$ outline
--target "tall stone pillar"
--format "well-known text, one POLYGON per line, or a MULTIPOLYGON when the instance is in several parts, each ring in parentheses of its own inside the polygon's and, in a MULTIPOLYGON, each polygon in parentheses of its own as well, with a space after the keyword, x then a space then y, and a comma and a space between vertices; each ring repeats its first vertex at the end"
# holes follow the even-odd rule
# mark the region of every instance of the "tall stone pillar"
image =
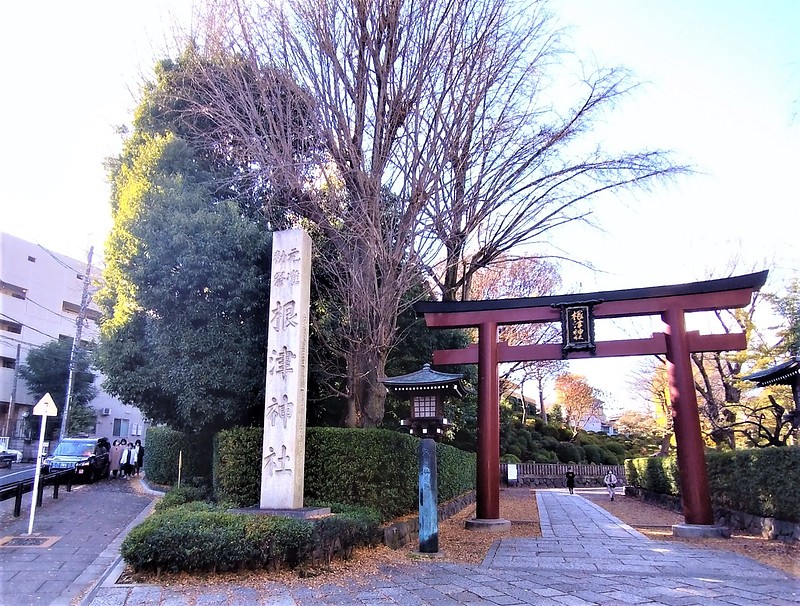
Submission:
POLYGON ((267 365, 260 509, 299 509, 303 507, 309 319, 311 255, 311 239, 302 229, 294 229, 274 233, 273 246, 268 331, 268 361, 267 365))

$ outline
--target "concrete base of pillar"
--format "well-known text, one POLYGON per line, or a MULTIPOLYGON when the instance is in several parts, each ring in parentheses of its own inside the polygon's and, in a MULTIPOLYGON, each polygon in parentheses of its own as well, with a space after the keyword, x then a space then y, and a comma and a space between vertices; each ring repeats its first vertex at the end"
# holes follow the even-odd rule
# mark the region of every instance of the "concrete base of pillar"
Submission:
POLYGON ((672 525, 672 533, 674 537, 689 538, 730 538, 730 529, 724 526, 708 525, 684 524, 672 525))
POLYGON ((294 509, 271 509, 249 508, 241 508, 229 509, 228 512, 232 513, 236 513, 271 516, 293 518, 298 519, 306 519, 325 516, 331 514, 330 508, 322 507, 306 507, 294 509))
POLYGON ((466 530, 472 530, 486 532, 502 532, 511 528, 511 523, 509 520, 501 519, 471 519, 466 521, 465 526, 466 530))

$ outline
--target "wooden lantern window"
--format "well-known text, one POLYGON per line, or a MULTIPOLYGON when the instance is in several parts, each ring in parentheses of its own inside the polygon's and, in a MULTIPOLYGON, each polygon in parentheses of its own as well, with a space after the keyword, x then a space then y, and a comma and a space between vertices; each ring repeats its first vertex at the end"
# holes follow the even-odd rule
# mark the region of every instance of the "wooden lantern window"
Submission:
POLYGON ((443 416, 440 411, 441 407, 439 400, 436 395, 417 395, 413 397, 413 403, 412 418, 435 418, 443 416))

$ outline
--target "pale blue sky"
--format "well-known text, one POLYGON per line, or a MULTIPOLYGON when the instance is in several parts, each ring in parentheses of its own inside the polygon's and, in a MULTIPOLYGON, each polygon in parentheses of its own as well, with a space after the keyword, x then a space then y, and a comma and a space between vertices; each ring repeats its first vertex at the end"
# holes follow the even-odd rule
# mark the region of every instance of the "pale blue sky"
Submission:
MULTIPOLYGON (((628 66, 645 85, 611 114, 600 129, 610 146, 622 148, 668 148, 699 171, 650 192, 601 200, 598 221, 605 231, 577 228, 558 234, 556 244, 567 253, 594 262, 600 273, 565 266, 564 275, 568 290, 600 290, 675 283, 725 275, 731 257, 741 257, 740 273, 774 266, 769 288, 776 291, 800 269, 800 248, 797 241, 797 179, 800 172, 800 2, 792 0, 736 1, 651 0, 560 0, 550 3, 584 61, 628 66)), ((82 259, 91 244, 100 249, 111 224, 103 159, 120 151, 120 140, 113 127, 129 121, 141 75, 153 65, 154 51, 163 47, 171 13, 186 18, 190 4, 187 0, 91 1, 69 3, 47 0, 37 3, 4 3, 0 9, 0 63, 5 93, 0 98, 0 208, 0 229, 82 259)), ((601 387, 620 393, 625 371, 595 360, 586 374, 601 387)))

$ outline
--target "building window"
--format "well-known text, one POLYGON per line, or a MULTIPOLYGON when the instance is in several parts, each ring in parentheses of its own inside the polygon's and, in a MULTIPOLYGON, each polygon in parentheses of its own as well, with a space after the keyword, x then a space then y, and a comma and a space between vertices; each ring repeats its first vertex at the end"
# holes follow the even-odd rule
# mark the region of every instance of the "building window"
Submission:
POLYGON ((16 360, 13 358, 4 357, 0 357, 0 363, 2 363, 2 368, 15 369, 16 365, 16 360))
POLYGON ((414 417, 419 418, 436 418, 436 396, 417 396, 413 398, 414 412, 414 417))
POLYGON ((36 258, 32 256, 28 256, 27 260, 34 263, 36 262, 36 258))
MULTIPOLYGON (((76 304, 66 301, 62 301, 62 310, 63 312, 76 315, 76 316, 80 314, 80 306, 76 304)), ((88 307, 84 309, 84 317, 95 322, 99 321, 101 314, 98 310, 92 309, 88 307)))
POLYGON ((113 430, 112 435, 115 437, 129 437, 129 419, 121 419, 115 418, 113 424, 113 430))
POLYGON ((18 323, 8 321, 0 319, 0 330, 16 334, 21 334, 22 330, 22 325, 18 323))
POLYGON ((15 298, 24 300, 26 297, 26 289, 16 285, 9 283, 0 280, 0 294, 6 295, 15 298))
POLYGON ((66 301, 62 301, 62 311, 73 314, 77 315, 80 311, 80 306, 73 303, 66 301))

